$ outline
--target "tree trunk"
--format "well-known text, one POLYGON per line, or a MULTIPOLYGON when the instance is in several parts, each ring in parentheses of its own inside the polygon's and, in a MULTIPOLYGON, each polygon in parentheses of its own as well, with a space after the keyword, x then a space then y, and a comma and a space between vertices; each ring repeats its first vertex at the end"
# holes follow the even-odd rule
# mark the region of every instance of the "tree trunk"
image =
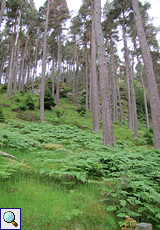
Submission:
POLYGON ((148 46, 147 41, 144 30, 142 22, 139 8, 137 0, 132 0, 132 5, 134 13, 135 22, 136 22, 137 31, 139 39, 140 45, 142 51, 143 61, 144 59, 144 64, 147 80, 149 96, 150 103, 151 107, 152 121, 153 126, 154 142, 154 146, 156 149, 160 148, 160 102, 159 95, 156 82, 154 73, 153 69, 153 65, 150 53, 148 46))
POLYGON ((141 81, 143 93, 144 101, 145 109, 146 123, 146 129, 149 130, 149 120, 148 109, 146 96, 144 82, 143 78, 142 73, 141 67, 138 55, 137 54, 138 66, 140 74, 141 81))
POLYGON ((54 98, 54 51, 53 49, 52 62, 52 95, 54 98))
POLYGON ((74 51, 73 66, 73 102, 75 106, 77 106, 76 99, 76 82, 75 71, 76 57, 77 53, 76 55, 76 36, 74 33, 74 51))
POLYGON ((109 34, 110 36, 110 47, 111 63, 112 74, 113 84, 112 98, 113 108, 113 121, 115 121, 116 115, 116 109, 117 105, 116 102, 117 104, 116 96, 117 98, 116 87, 115 75, 114 60, 114 56, 113 45, 112 36, 112 32, 111 29, 109 34))
POLYGON ((133 73, 134 61, 134 57, 133 55, 132 67, 130 75, 131 84, 132 100, 132 113, 133 123, 133 127, 134 137, 137 138, 138 138, 138 128, 137 113, 136 101, 135 94, 134 86, 133 77, 133 73))
POLYGON ((6 4, 6 0, 1 0, 1 4, 0 15, 0 29, 1 27, 2 19, 4 12, 6 4))
POLYGON ((47 40, 47 34, 48 24, 49 14, 49 10, 50 0, 48 0, 47 7, 46 17, 45 26, 44 34, 43 49, 43 54, 42 67, 42 71, 41 86, 40 101, 40 118, 43 122, 44 120, 44 99, 45 83, 45 78, 46 62, 46 56, 47 40))
MULTIPOLYGON (((34 67, 32 81, 32 94, 34 94, 34 83, 36 71, 37 65, 37 57, 38 43, 38 37, 36 40, 36 44, 35 57, 34 67)), ((28 72, 29 74, 29 71, 28 72)))
POLYGON ((21 68, 19 82, 19 87, 18 89, 19 93, 22 88, 23 84, 23 82, 22 84, 23 80, 23 76, 24 68, 24 64, 26 56, 28 42, 29 36, 29 29, 28 27, 27 37, 25 45, 23 54, 22 59, 21 68))
POLYGON ((59 108, 59 87, 60 77, 61 63, 61 55, 62 57, 61 52, 61 38, 59 33, 57 37, 58 47, 58 64, 57 79, 56 94, 56 103, 59 108))
POLYGON ((123 37, 124 43, 125 55, 126 71, 126 82, 127 88, 128 104, 128 128, 131 129, 132 129, 132 120, 131 105, 130 89, 129 77, 130 75, 129 71, 130 71, 129 57, 127 43, 125 28, 125 23, 124 8, 123 9, 123 25, 122 23, 123 37))
POLYGON ((2 77, 3 70, 4 64, 4 56, 3 54, 1 61, 0 75, 0 83, 1 85, 2 77))
POLYGON ((86 81, 86 98, 85 102, 86 112, 88 112, 88 67, 87 52, 87 42, 88 38, 86 36, 85 50, 85 73, 86 79, 85 77, 86 81))
POLYGON ((102 114, 102 120, 103 140, 103 144, 109 144, 110 146, 114 146, 113 132, 112 117, 111 111, 110 92, 108 76, 108 72, 106 58, 105 52, 104 39, 102 30, 101 25, 101 4, 100 0, 94 0, 94 9, 95 25, 96 41, 97 45, 98 57, 99 64, 100 78, 100 92, 101 96, 102 114))
POLYGON ((92 128, 95 132, 99 133, 99 107, 98 109, 99 103, 98 86, 97 74, 96 61, 96 45, 95 32, 94 23, 95 25, 94 18, 94 0, 92 0, 92 29, 91 46, 91 84, 90 86, 92 90, 91 91, 92 95, 91 100, 92 98, 92 123, 93 127, 92 128))

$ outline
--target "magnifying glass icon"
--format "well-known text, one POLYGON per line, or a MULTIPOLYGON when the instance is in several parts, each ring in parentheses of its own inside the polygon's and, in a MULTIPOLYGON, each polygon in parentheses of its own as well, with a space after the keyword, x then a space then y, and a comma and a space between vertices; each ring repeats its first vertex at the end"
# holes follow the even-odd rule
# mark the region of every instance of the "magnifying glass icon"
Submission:
POLYGON ((13 212, 9 211, 8 211, 4 213, 3 217, 4 221, 8 223, 12 223, 16 228, 18 225, 15 221, 15 216, 13 212))

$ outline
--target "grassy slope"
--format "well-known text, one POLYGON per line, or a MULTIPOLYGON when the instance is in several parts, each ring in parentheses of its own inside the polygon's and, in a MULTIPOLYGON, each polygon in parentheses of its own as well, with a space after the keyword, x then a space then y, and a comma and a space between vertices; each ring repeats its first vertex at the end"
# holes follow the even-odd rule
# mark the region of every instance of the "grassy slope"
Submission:
MULTIPOLYGON (((105 206, 100 203, 100 192, 96 183, 85 185, 87 184, 74 184, 73 188, 70 182, 68 185, 67 183, 53 180, 47 176, 39 173, 44 160, 47 159, 65 159, 66 157, 71 155, 85 152, 86 147, 75 148, 70 145, 65 147, 67 151, 60 150, 59 152, 49 151, 42 149, 37 152, 37 149, 29 153, 25 151, 21 151, 9 148, 8 149, 4 148, 4 151, 17 157, 22 164, 14 176, 14 174, 8 179, 1 181, 0 198, 0 206, 4 208, 7 207, 13 208, 18 207, 22 207, 22 223, 23 229, 104 229, 119 229, 115 216, 109 213, 105 210, 105 206), (38 163, 34 164, 38 158, 39 159, 38 163)), ((50 123, 55 125, 68 124, 71 126, 77 127, 88 132, 92 132, 92 124, 91 113, 89 112, 86 116, 82 117, 78 114, 75 107, 65 99, 60 99, 60 110, 65 110, 64 116, 58 118, 55 111, 59 108, 55 108, 51 111, 45 111, 45 124, 50 123)), ((128 129, 126 124, 121 124, 117 121, 114 125, 114 134, 115 142, 123 146, 123 148, 130 148, 135 147, 135 144, 140 145, 133 139, 133 133, 128 129)), ((19 104, 15 102, 15 98, 20 97, 22 103, 25 96, 13 95, 11 101, 8 100, 6 93, 0 97, 0 103, 9 105, 10 107, 3 106, 3 109, 6 119, 11 119, 28 124, 30 122, 26 122, 16 117, 17 113, 10 110, 19 104)), ((14 165, 14 161, 1 157, 1 169, 3 169, 3 164, 5 164, 14 165)), ((2 130, 7 130, 8 124, 3 122, 0 126, 2 130)), ((39 116, 39 110, 37 109, 34 111, 26 111, 32 114, 39 116)), ((37 107, 38 105, 38 100, 36 96, 34 96, 37 107)), ((56 165, 52 164, 48 167, 57 167, 56 165)), ((141 133, 144 129, 144 125, 141 129, 141 133)), ((99 133, 103 133, 101 129, 99 133)), ((22 138, 23 136, 23 132, 21 132, 22 138)), ((62 144, 60 140, 58 144, 62 144)), ((14 128, 12 129, 14 133, 14 128)))

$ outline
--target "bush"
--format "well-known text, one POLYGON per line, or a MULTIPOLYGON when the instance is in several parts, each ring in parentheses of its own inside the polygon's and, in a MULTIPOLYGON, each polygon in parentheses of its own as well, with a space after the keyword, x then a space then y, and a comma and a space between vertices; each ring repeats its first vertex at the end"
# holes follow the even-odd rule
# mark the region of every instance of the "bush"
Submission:
POLYGON ((16 98, 15 101, 16 102, 20 102, 21 101, 20 98, 16 98))
POLYGON ((37 115, 30 113, 18 113, 16 116, 16 117, 26 121, 40 121, 40 119, 37 115))
POLYGON ((4 84, 1 89, 1 93, 6 93, 7 91, 7 84, 4 84))
POLYGON ((20 95, 24 96, 24 95, 26 92, 26 90, 20 90, 20 95))
POLYGON ((0 122, 4 122, 5 120, 2 108, 1 107, 0 105, 0 122))
POLYGON ((80 106, 77 111, 81 116, 84 116, 86 114, 86 110, 85 106, 80 106))
POLYGON ((35 103, 33 99, 31 94, 28 94, 27 99, 26 97, 25 103, 28 108, 29 109, 34 110, 35 108, 35 103))
POLYGON ((26 111, 27 107, 27 105, 23 103, 24 104, 20 104, 18 108, 20 110, 26 111))
POLYGON ((51 107, 54 107, 56 105, 54 97, 52 95, 51 91, 47 88, 45 89, 44 98, 44 109, 52 110, 51 109, 51 107))
POLYGON ((154 144, 153 132, 153 128, 151 126, 149 130, 146 130, 146 131, 143 136, 147 143, 149 145, 153 146, 154 144))

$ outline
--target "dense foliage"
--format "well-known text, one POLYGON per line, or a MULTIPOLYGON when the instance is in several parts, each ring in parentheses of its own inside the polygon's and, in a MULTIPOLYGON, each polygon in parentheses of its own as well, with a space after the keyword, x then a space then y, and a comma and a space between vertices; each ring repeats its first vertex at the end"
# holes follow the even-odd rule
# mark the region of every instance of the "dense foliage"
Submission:
MULTIPOLYGON (((39 123, 26 124, 18 122, 8 121, 8 126, 0 131, 0 141, 1 147, 10 147, 28 151, 28 153, 45 148, 46 143, 53 143, 58 145, 54 148, 53 144, 48 144, 50 151, 54 150, 53 155, 47 158, 47 153, 43 152, 40 153, 39 157, 33 160, 35 169, 37 168, 39 173, 59 180, 71 189, 74 189, 74 185, 78 182, 85 183, 98 183, 101 196, 101 201, 106 205, 108 212, 116 213, 121 227, 124 222, 121 220, 127 215, 134 218, 137 222, 146 221, 153 223, 153 228, 158 229, 160 228, 160 209, 159 205, 160 201, 159 187, 160 177, 159 169, 160 161, 160 150, 150 150, 144 147, 137 147, 135 150, 131 149, 125 149, 121 143, 118 141, 114 149, 108 145, 102 146, 102 138, 100 134, 86 132, 66 125, 54 126, 50 124, 37 124, 39 123), (54 159, 54 155, 60 151, 64 152, 66 156, 64 159, 54 159)), ((11 167, 7 172, 5 170, 1 175, 1 177, 9 175, 12 171, 11 167)))

